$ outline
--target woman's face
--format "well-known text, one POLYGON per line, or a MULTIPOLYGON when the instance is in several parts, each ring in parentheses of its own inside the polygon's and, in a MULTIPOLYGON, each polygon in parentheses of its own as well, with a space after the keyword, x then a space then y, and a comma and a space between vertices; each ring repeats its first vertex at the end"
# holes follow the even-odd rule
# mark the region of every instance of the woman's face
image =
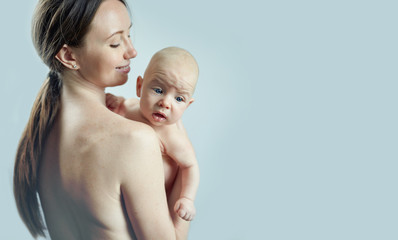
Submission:
POLYGON ((124 4, 117 0, 105 0, 100 6, 90 26, 90 29, 85 37, 83 47, 75 49, 77 65, 79 66, 78 72, 84 79, 102 88, 124 84, 127 80, 130 69, 130 59, 135 57, 137 53, 131 42, 130 35, 131 21, 127 10, 124 4))

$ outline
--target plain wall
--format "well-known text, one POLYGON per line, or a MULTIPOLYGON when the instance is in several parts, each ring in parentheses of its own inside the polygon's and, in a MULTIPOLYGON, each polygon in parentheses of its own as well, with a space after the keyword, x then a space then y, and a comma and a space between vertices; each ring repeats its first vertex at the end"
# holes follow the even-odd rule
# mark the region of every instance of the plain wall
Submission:
MULTIPOLYGON (((201 170, 201 182, 196 203, 198 214, 192 225, 189 239, 240 240, 262 239, 277 240, 307 240, 398 239, 398 206, 397 182, 398 158, 397 69, 398 59, 397 2, 384 0, 372 1, 337 0, 333 1, 252 1, 184 1, 180 0, 160 1, 145 1, 129 0, 133 20, 132 36, 139 55, 131 62, 132 70, 126 85, 106 90, 127 97, 135 97, 135 79, 142 74, 153 53, 166 46, 178 46, 188 49, 196 58, 201 69, 194 102, 184 115, 184 123, 196 150, 201 170)), ((12 192, 12 175, 14 158, 18 140, 27 121, 34 99, 48 71, 35 52, 30 37, 30 22, 36 1, 8 1, 0 7, 1 51, 0 63, 1 77, 0 95, 2 104, 0 149, 2 156, 0 163, 0 239, 32 239, 17 213, 12 192)))

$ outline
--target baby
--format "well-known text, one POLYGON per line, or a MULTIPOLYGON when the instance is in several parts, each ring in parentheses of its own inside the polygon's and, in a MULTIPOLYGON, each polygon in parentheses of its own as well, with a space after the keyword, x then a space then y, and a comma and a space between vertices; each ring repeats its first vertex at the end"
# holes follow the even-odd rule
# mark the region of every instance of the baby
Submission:
MULTIPOLYGON (((182 172, 182 189, 179 198, 174 207, 174 211, 183 219, 190 222, 194 217, 196 213, 194 205, 194 201, 199 182, 199 169, 193 148, 183 126, 181 119, 182 115, 187 108, 194 100, 192 97, 198 78, 198 66, 196 61, 190 53, 183 49, 175 47, 168 47, 157 52, 152 58, 146 70, 143 79, 140 75, 137 79, 136 90, 137 96, 141 99, 127 99, 107 94, 106 101, 107 107, 113 111, 129 119, 142 122, 151 126, 157 134, 160 141, 161 150, 165 161, 170 158, 177 163, 182 172)), ((167 182, 168 174, 165 173, 166 177, 166 191, 167 189, 167 182)))

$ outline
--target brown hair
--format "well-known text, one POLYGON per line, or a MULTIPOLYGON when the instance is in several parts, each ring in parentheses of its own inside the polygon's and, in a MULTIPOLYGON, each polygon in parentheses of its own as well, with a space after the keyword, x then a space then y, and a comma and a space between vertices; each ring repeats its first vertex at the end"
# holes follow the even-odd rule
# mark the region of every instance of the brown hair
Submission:
MULTIPOLYGON (((31 113, 26 127, 21 137, 17 150, 14 169, 14 196, 19 213, 23 221, 29 230, 33 237, 44 236, 45 226, 41 215, 39 201, 37 194, 37 190, 38 171, 45 141, 60 108, 60 99, 62 88, 62 83, 61 74, 64 69, 64 67, 55 57, 64 44, 75 48, 83 46, 85 36, 88 31, 95 14, 103 0, 40 0, 37 6, 33 17, 32 26, 32 36, 34 45, 39 55, 45 64, 50 68, 50 72, 43 84, 33 105, 31 113)), ((124 0, 119 0, 125 5, 128 6, 124 0)))

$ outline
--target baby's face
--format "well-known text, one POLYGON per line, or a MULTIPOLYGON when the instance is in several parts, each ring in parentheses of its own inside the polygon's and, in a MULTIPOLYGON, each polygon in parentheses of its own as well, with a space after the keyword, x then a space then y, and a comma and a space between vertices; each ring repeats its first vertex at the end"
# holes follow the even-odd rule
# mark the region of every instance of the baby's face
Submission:
POLYGON ((142 114, 152 125, 157 126, 167 125, 175 123, 179 120, 186 109, 193 101, 192 97, 197 79, 197 72, 193 71, 190 67, 182 62, 174 62, 172 63, 164 63, 154 66, 147 71, 143 81, 141 89, 139 89, 141 93, 140 108, 142 114))

